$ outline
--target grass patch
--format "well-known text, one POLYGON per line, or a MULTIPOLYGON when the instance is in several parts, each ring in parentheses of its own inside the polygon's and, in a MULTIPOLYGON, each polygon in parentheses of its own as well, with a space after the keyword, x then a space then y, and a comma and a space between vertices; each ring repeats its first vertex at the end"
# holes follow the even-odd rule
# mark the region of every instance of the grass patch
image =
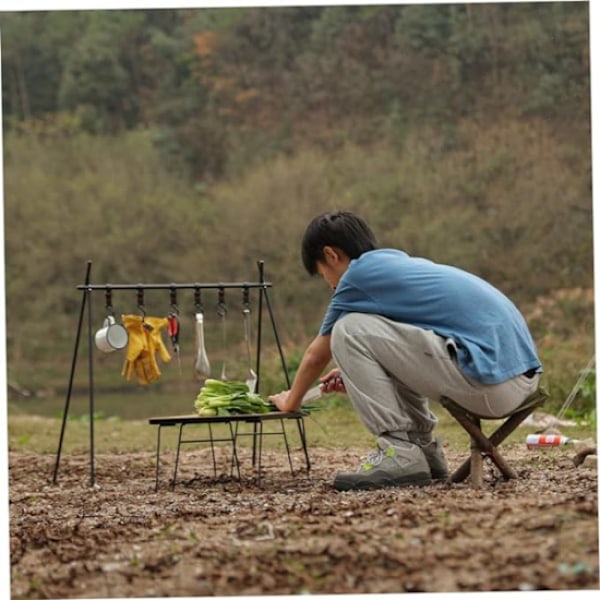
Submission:
MULTIPOLYGON (((338 397, 331 401, 329 406, 306 417, 305 423, 309 447, 344 449, 368 448, 374 444, 374 437, 364 427, 346 399, 338 397)), ((101 453, 153 452, 156 448, 157 429, 145 420, 98 419, 94 421, 94 438, 96 451, 101 453)), ((8 416, 8 438, 9 450, 42 454, 52 454, 57 452, 61 426, 61 419, 20 414, 8 416)), ((440 406, 432 405, 439 421, 434 434, 442 438, 446 447, 458 450, 469 446, 468 436, 440 406)), ((85 453, 89 450, 90 424, 84 420, 73 420, 67 422, 63 444, 63 452, 69 454, 85 453)), ((566 435, 575 439, 596 438, 595 425, 582 423, 565 431, 566 435)), ((161 436, 161 448, 165 449, 176 449, 178 428, 163 428, 161 436)), ((527 434, 534 432, 534 428, 524 427, 515 432, 506 440, 505 445, 523 445, 527 434)), ((283 442, 281 436, 265 436, 264 447, 283 451, 283 442)), ((299 437, 294 422, 286 422, 286 429, 291 446, 299 446, 299 437)), ((214 426, 214 437, 227 434, 225 425, 214 426)), ((266 422, 264 432, 279 431, 279 424, 266 422)), ((484 421, 484 431, 489 432, 495 428, 496 422, 484 421)), ((199 445, 187 444, 184 449, 191 449, 199 445)))

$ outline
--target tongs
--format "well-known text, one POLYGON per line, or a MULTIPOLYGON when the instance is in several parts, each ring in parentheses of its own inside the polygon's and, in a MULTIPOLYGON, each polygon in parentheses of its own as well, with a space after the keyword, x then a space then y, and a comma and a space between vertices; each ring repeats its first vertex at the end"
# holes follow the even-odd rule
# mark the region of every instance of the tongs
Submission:
POLYGON ((194 368, 197 376, 200 380, 204 380, 210 376, 211 369, 209 360, 206 352, 204 338, 204 316, 202 312, 195 312, 195 322, 196 342, 197 356, 194 368))
POLYGON ((221 322, 222 336, 223 359, 220 378, 223 381, 227 380, 226 369, 227 338, 227 327, 226 323, 227 311, 227 307, 225 303, 225 293, 224 288, 219 288, 217 312, 221 322))
POLYGON ((257 375, 252 366, 251 336, 250 327, 250 315, 249 292, 248 288, 245 286, 243 294, 243 301, 244 307, 242 312, 244 321, 244 335, 246 346, 249 368, 249 376, 246 381, 250 393, 255 393, 257 382, 257 375))
POLYGON ((204 334, 204 317, 201 296, 201 291, 198 286, 195 291, 195 322, 196 348, 197 356, 194 368, 197 378, 202 381, 208 378, 211 372, 211 368, 205 347, 204 334))

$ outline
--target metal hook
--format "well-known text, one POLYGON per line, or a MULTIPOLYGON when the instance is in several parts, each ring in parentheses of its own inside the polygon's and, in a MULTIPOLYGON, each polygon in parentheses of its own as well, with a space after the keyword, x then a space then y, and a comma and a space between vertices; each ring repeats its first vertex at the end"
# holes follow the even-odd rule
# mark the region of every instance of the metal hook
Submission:
POLYGON ((137 306, 138 310, 142 313, 142 322, 144 322, 145 321, 146 313, 144 306, 144 291, 142 287, 138 287, 137 290, 137 306))
POLYGON ((227 349, 227 329, 226 322, 227 308, 225 302, 225 291, 224 286, 219 286, 217 312, 220 318, 222 326, 223 355, 223 360, 221 373, 220 377, 223 381, 227 379, 226 374, 226 361, 225 357, 227 349))
POLYGON ((176 288, 174 284, 172 284, 170 288, 170 305, 172 310, 174 314, 178 315, 179 314, 179 310, 177 304, 177 293, 176 288))
POLYGON ((153 326, 149 323, 145 321, 146 315, 146 311, 144 305, 144 292, 141 286, 137 288, 137 305, 138 309, 142 314, 142 319, 141 323, 143 328, 149 332, 153 330, 153 326))
POLYGON ((219 287, 218 298, 217 312, 220 317, 224 317, 227 313, 227 307, 225 301, 225 291, 224 287, 219 287))
POLYGON ((203 306, 201 296, 201 292, 200 285, 196 284, 195 288, 194 295, 195 313, 203 313, 203 306))
POLYGON ((249 314, 250 312, 250 306, 249 287, 246 283, 243 288, 243 313, 245 314, 249 314))
POLYGON ((111 287, 107 285, 105 289, 105 304, 106 310, 108 315, 110 315, 114 316, 114 309, 112 305, 112 292, 111 287))

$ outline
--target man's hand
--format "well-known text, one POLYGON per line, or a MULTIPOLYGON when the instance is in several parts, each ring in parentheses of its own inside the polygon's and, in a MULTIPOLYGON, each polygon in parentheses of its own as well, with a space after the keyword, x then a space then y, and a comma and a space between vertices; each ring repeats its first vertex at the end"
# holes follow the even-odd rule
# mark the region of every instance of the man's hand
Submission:
POLYGON ((289 390, 286 390, 268 397, 268 400, 274 404, 281 412, 289 412, 288 404, 289 390))
POLYGON ((291 412, 299 410, 304 395, 331 359, 330 340, 330 335, 324 336, 318 335, 309 345, 303 356, 295 376, 291 389, 269 396, 269 400, 282 412, 291 412))
POLYGON ((338 368, 334 368, 325 375, 320 379, 321 383, 321 388, 324 393, 331 393, 333 392, 346 393, 346 389, 342 379, 340 370, 338 368))

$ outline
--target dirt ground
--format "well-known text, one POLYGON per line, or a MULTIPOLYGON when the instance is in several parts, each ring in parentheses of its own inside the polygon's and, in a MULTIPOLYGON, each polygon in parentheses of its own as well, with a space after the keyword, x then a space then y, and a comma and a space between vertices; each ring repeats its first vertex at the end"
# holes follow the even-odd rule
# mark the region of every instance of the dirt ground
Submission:
MULTIPOLYGON (((262 488, 253 479, 250 456, 241 451, 242 482, 229 477, 227 449, 219 449, 219 476, 213 478, 207 449, 189 450, 183 454, 175 490, 168 485, 175 454, 163 454, 160 490, 154 491, 155 457, 150 453, 96 456, 96 487, 89 487, 89 455, 63 455, 57 485, 51 483, 55 456, 13 453, 9 455, 11 583, 12 598, 86 598, 236 595, 539 590, 590 590, 599 588, 597 469, 574 465, 572 453, 563 447, 539 452, 512 445, 503 451, 521 477, 506 483, 489 465, 483 490, 475 491, 466 484, 435 484, 428 487, 362 492, 336 492, 330 485, 337 470, 355 470, 362 454, 310 447, 311 477, 300 471, 302 455, 294 448, 295 477, 291 475, 285 454, 265 450, 262 488)), ((465 456, 446 452, 451 468, 455 468, 465 456)))

